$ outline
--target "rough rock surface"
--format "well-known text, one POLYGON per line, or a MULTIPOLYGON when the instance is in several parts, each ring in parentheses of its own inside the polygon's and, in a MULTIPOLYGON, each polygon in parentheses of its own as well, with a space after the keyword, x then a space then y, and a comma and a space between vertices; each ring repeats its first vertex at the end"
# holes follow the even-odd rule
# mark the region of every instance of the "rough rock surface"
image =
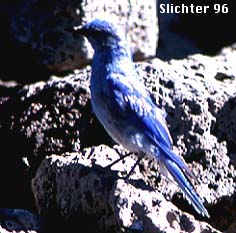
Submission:
POLYGON ((41 227, 40 226, 40 218, 33 214, 28 211, 20 209, 13 209, 1 208, 0 211, 0 232, 3 233, 19 232, 24 233, 35 233, 40 232, 41 227))
POLYGON ((1 184, 5 187, 0 193, 0 206, 7 204, 11 207, 35 209, 29 183, 35 171, 42 159, 47 155, 54 153, 60 154, 69 151, 79 151, 79 149, 90 145, 97 145, 101 143, 113 144, 111 140, 98 122, 96 118, 92 113, 89 98, 89 80, 90 68, 76 71, 74 75, 68 75, 65 79, 53 77, 47 82, 40 82, 30 85, 12 87, 8 87, 10 83, 2 83, 2 89, 6 91, 1 93, 2 103, 0 106, 0 133, 1 143, 2 161, 0 164, 0 178, 1 184), (6 179, 6 167, 12 171, 8 179, 6 179), (94 138, 94 130, 101 136, 94 138), (19 198, 14 198, 15 193, 19 193, 19 198))
POLYGON ((70 76, 64 80, 55 78, 47 82, 41 82, 20 88, 7 87, 4 83, 2 89, 8 90, 1 93, 2 104, 0 106, 1 111, 0 120, 0 131, 2 159, 0 166, 0 180, 4 188, 0 194, 0 206, 4 206, 22 208, 34 208, 33 199, 30 189, 30 179, 39 163, 47 154, 70 151, 77 151, 84 141, 80 141, 80 133, 83 133, 83 128, 89 131, 89 126, 93 120, 90 113, 90 106, 88 100, 89 93, 86 84, 88 79, 87 72, 85 76, 82 70, 79 76, 82 79, 76 79, 70 80, 70 76), (11 172, 7 180, 6 178, 6 169, 11 172), (15 193, 19 194, 19 198, 15 198, 15 193))
POLYGON ((83 134, 83 129, 88 129, 89 125, 92 120, 90 112, 89 93, 89 72, 85 69, 77 72, 77 75, 68 77, 64 79, 53 77, 47 82, 41 82, 31 85, 27 85, 22 88, 0 106, 2 114, 0 118, 0 123, 1 127, 0 134, 7 136, 7 130, 21 135, 22 140, 26 140, 26 145, 17 152, 22 156, 28 157, 33 154, 36 156, 43 156, 53 153, 69 151, 77 151, 83 143, 80 140, 80 134, 83 134))
POLYGON ((104 167, 119 158, 118 152, 106 146, 99 146, 86 149, 82 153, 66 154, 60 156, 54 155, 47 157, 42 163, 35 177, 32 182, 32 187, 34 191, 37 205, 40 212, 43 215, 51 213, 56 216, 62 216, 69 221, 71 217, 77 218, 77 224, 81 227, 85 227, 87 232, 93 232, 96 230, 103 232, 143 232, 147 233, 162 232, 218 232, 205 222, 198 221, 190 215, 178 210, 171 202, 166 201, 162 195, 153 188, 142 182, 142 175, 137 167, 135 174, 130 177, 130 181, 119 179, 119 175, 126 173, 127 169, 130 169, 135 161, 133 158, 129 158, 123 162, 118 163, 110 170, 104 167), (84 225, 81 215, 86 215, 90 222, 89 227, 86 221, 84 225))
POLYGON ((20 89, 20 85, 13 81, 5 82, 0 80, 0 105, 1 105, 10 98, 8 97, 14 95, 17 91, 18 90, 20 89))
MULTIPOLYGON (((24 60, 27 61, 27 55, 29 55, 29 61, 42 65, 55 72, 67 71, 80 67, 88 62, 92 55, 92 50, 84 40, 73 32, 73 28, 82 24, 95 18, 107 18, 122 25, 135 56, 139 60, 155 55, 156 49, 158 30, 156 11, 156 1, 152 0, 145 3, 137 0, 133 1, 124 1, 120 0, 112 1, 76 1, 72 0, 66 1, 62 0, 58 1, 52 1, 26 0, 28 1, 3 2, 0 6, 0 18, 3 18, 1 32, 5 37, 9 36, 1 45, 3 49, 7 42, 10 40, 14 43, 8 48, 7 55, 12 54, 10 62, 12 63, 15 59, 14 52, 17 57, 17 47, 24 47, 24 60), (3 22, 6 22, 5 26, 3 22)), ((21 65, 27 66, 26 62, 21 65)))
MULTIPOLYGON (((159 60, 153 60, 152 63, 155 69, 151 71, 159 77, 159 95, 156 95, 157 102, 167 111, 167 119, 174 142, 175 150, 185 158, 194 173, 198 178, 201 184, 196 187, 206 202, 213 206, 210 212, 214 223, 219 229, 223 229, 233 222, 235 218, 235 158, 235 115, 236 81, 235 83, 236 71, 233 62, 236 57, 236 45, 223 49, 220 54, 212 58, 201 55, 195 55, 181 61, 173 60, 165 64, 159 60)), ((157 88, 157 84, 153 83, 148 78, 148 85, 150 89, 157 88)), ((173 187, 167 185, 172 191, 173 187)), ((170 192, 167 187, 166 192, 170 192)))
MULTIPOLYGON (((220 230, 226 230, 229 226, 233 228, 235 220, 235 163, 235 118, 236 71, 233 63, 236 57, 236 46, 223 49, 219 56, 211 57, 200 55, 192 56, 183 60, 166 62, 155 59, 147 63, 136 64, 140 79, 144 81, 146 86, 152 94, 157 103, 166 110, 167 115, 166 119, 173 137, 175 151, 185 158, 189 166, 200 182, 195 186, 209 211, 211 218, 208 223, 220 230)), ((29 183, 39 164, 46 155, 80 151, 86 147, 102 144, 112 146, 112 141, 97 121, 91 110, 89 98, 89 82, 90 68, 80 70, 64 78, 53 77, 47 82, 41 82, 23 87, 11 85, 8 88, 6 83, 1 83, 1 88, 5 92, 1 93, 0 118, 0 129, 2 160, 0 166, 1 185, 5 188, 0 192, 0 206, 11 206, 19 208, 25 208, 34 200, 31 196, 29 183), (6 180, 6 167, 12 173, 6 180), (32 172, 29 176, 28 169, 32 172), (15 199, 15 193, 19 195, 15 199), (98 136, 94 137, 95 131, 98 136)), ((139 167, 141 172, 140 176, 146 187, 151 187, 161 193, 168 200, 172 201, 178 209, 192 214, 199 218, 183 198, 177 187, 159 176, 157 164, 147 157, 139 167)), ((52 203, 52 210, 56 209, 56 203, 52 203)), ((64 206, 71 206, 65 199, 64 206)), ((126 181, 124 185, 131 187, 126 181)), ((123 154, 123 149, 118 150, 123 154)), ((48 163, 48 159, 42 162, 48 163)), ((34 196, 38 193, 34 190, 34 196)), ((49 211, 46 215, 51 215, 49 211)))

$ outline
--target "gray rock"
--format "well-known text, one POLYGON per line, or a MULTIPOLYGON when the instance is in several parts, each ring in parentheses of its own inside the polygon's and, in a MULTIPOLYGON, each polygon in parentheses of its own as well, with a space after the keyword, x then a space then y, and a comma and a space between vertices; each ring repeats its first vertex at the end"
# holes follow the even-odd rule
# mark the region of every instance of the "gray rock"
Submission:
MULTIPOLYGON (((189 166, 200 182, 194 186, 202 198, 212 217, 208 222, 218 229, 224 230, 233 224, 235 215, 234 211, 235 201, 235 141, 234 104, 236 85, 235 77, 236 73, 233 62, 235 58, 235 46, 224 49, 217 57, 209 57, 201 55, 195 55, 180 61, 173 60, 168 63, 155 59, 147 63, 137 63, 137 71, 155 100, 167 113, 166 119, 174 142, 174 149, 179 155, 184 157, 189 166)), ((8 203, 17 202, 24 206, 31 201, 29 186, 30 177, 26 175, 28 170, 35 172, 42 160, 46 156, 52 154, 61 154, 67 152, 78 152, 86 147, 103 144, 112 146, 112 141, 97 121, 91 110, 89 88, 89 81, 90 69, 78 70, 64 78, 53 77, 48 81, 25 86, 19 90, 15 90, 6 94, 7 97, 0 106, 0 131, 2 158, 0 170, 1 184, 6 188, 0 192, 1 207, 9 199, 8 203), (6 179, 6 167, 13 173, 6 179), (17 191, 19 199, 14 198, 17 191)), ((163 194, 166 199, 173 202, 178 208, 191 214, 195 213, 181 196, 178 188, 164 179, 160 179, 157 163, 147 158, 140 165, 141 179, 147 187, 151 187, 163 194)), ((131 165, 123 167, 127 173, 130 169, 131 165)), ((124 153, 123 149, 119 149, 120 153, 124 153)))
MULTIPOLYGON (((200 181, 199 191, 208 203, 212 204, 218 202, 224 197, 233 198, 235 190, 235 169, 232 165, 231 156, 236 147, 232 132, 236 130, 233 123, 229 123, 234 121, 234 110, 229 113, 228 106, 228 101, 236 96, 236 84, 235 79, 236 75, 236 71, 232 65, 232 58, 236 56, 236 51, 234 47, 224 49, 221 54, 213 58, 201 55, 195 55, 181 61, 173 60, 168 63, 163 62, 157 59, 152 60, 152 67, 148 68, 152 76, 147 78, 149 89, 153 88, 157 88, 159 81, 159 93, 156 91, 156 97, 157 103, 163 107, 167 113, 167 120, 174 143, 174 149, 189 162, 193 172, 200 181), (227 78, 223 81, 216 80, 220 71, 227 78), (222 124, 224 118, 229 124, 222 124), (222 134, 227 135, 221 139, 222 134), (155 77, 159 77, 158 82, 155 77), (227 57, 227 51, 229 52, 227 57)), ((147 70, 147 66, 140 65, 145 70, 147 70)))
MULTIPOLYGON (((152 60, 153 67, 148 69, 155 75, 159 77, 159 93, 155 95, 157 101, 167 112, 167 119, 174 142, 174 149, 185 158, 194 173, 200 182, 197 186, 197 190, 207 203, 215 206, 212 219, 213 225, 219 229, 224 230, 234 221, 235 213, 235 173, 235 126, 234 101, 236 94, 236 81, 235 83, 236 71, 233 63, 236 55, 235 45, 224 49, 216 56, 211 58, 203 55, 195 55, 180 61, 172 60, 168 63, 164 63, 159 60, 152 60), (219 74, 222 78, 219 81, 219 74)), ((153 78, 148 77, 148 83, 150 90, 158 85, 150 81, 153 78)), ((169 194, 174 191, 171 186, 166 186, 165 191, 169 194)))
POLYGON ((13 209, 1 208, 0 211, 0 232, 5 233, 16 232, 20 232, 25 233, 23 232, 31 233, 35 233, 40 232, 40 218, 37 216, 26 210, 20 209, 13 209))
POLYGON ((87 232, 99 231, 100 232, 143 232, 147 233, 158 232, 218 232, 205 222, 197 221, 194 217, 179 210, 170 202, 166 201, 161 193, 142 182, 142 175, 137 166, 134 174, 131 176, 130 181, 126 181, 117 177, 127 172, 127 168, 131 168, 135 161, 132 157, 127 158, 124 162, 119 162, 110 170, 104 167, 120 157, 115 150, 105 146, 99 146, 97 147, 88 148, 79 153, 68 153, 60 156, 54 155, 47 157, 40 166, 35 177, 32 181, 32 187, 39 212, 43 215, 49 212, 56 216, 64 216, 69 222, 71 218, 77 218, 77 226, 85 228, 87 232), (90 224, 81 222, 81 213, 87 215, 87 219, 90 219, 90 224))
MULTIPOLYGON (((81 147, 92 143, 96 144, 96 140, 91 141, 92 129, 97 126, 97 130, 101 129, 91 111, 89 99, 88 82, 88 72, 86 70, 78 72, 77 78, 68 77, 64 79, 58 78, 53 78, 46 83, 41 82, 31 85, 25 86, 21 89, 10 92, 11 88, 6 88, 8 92, 3 102, 0 106, 1 111, 0 120, 0 126, 1 148, 2 158, 0 166, 0 182, 3 188, 0 194, 0 206, 20 206, 21 208, 34 209, 34 202, 30 188, 30 180, 42 159, 47 155, 53 153, 62 153, 68 151, 78 151, 81 147), (15 193, 18 193, 18 198, 15 198, 15 193), (6 174, 10 175, 6 180, 6 174)), ((97 143, 99 143, 100 138, 97 138, 97 143)))
POLYGON ((20 88, 19 84, 17 82, 13 81, 6 82, 1 80, 0 81, 0 105, 2 104, 9 99, 9 97, 15 94, 16 94, 16 93, 20 88))
POLYGON ((53 153, 69 151, 78 151, 80 147, 80 143, 81 134, 88 129, 93 117, 90 112, 88 71, 86 69, 79 71, 77 75, 69 76, 64 79, 53 77, 47 82, 41 82, 31 85, 26 85, 1 106, 1 112, 5 113, 1 116, 0 121, 1 127, 0 134, 7 136, 7 130, 18 134, 26 143, 20 146, 25 146, 17 151, 23 157, 28 157, 33 154, 36 156, 44 156, 53 153))

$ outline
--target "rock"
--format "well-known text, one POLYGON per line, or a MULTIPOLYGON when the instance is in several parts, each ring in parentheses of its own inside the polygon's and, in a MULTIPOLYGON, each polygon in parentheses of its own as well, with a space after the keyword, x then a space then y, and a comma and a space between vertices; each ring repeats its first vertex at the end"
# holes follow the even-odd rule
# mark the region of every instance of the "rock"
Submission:
MULTIPOLYGON (((236 73, 233 62, 235 58, 235 45, 224 49, 218 56, 210 57, 199 55, 195 55, 183 60, 173 60, 167 63, 155 58, 148 63, 137 63, 137 69, 140 79, 144 81, 153 98, 166 112, 166 118, 174 143, 174 149, 179 155, 184 157, 190 168, 197 177, 199 184, 195 184, 197 191, 202 198, 211 215, 210 224, 216 228, 223 231, 233 224, 236 215, 234 211, 235 205, 235 141, 234 104, 236 85, 235 77, 236 73)), ((90 68, 85 68, 63 78, 53 77, 47 82, 41 82, 20 88, 4 87, 6 92, 2 94, 4 100, 0 106, 0 130, 2 159, 0 164, 0 183, 4 188, 0 193, 0 206, 20 206, 19 208, 33 207, 34 203, 29 184, 37 169, 44 158, 51 154, 60 155, 67 152, 80 152, 87 147, 105 144, 112 147, 113 143, 92 113, 90 103, 89 82, 90 68), (19 198, 15 199, 15 192, 19 198), (94 131, 98 136, 94 137, 94 131)), ((149 158, 145 158, 140 165, 140 179, 146 186, 151 187, 161 193, 167 200, 172 202, 178 209, 192 214, 197 218, 196 212, 192 209, 182 197, 178 187, 159 177, 158 164, 149 158)), ((130 170, 130 166, 124 168, 126 172, 130 170)), ((124 149, 119 149, 120 153, 124 153, 124 149)))
MULTIPOLYGON (((234 101, 236 94, 236 71, 232 64, 236 54, 235 45, 224 49, 219 55, 212 58, 201 55, 195 55, 181 61, 173 60, 168 63, 165 63, 157 59, 152 60, 153 66, 149 67, 140 65, 144 71, 152 74, 145 78, 146 84, 151 92, 159 88, 159 94, 156 90, 156 102, 165 109, 167 113, 167 121, 173 138, 175 151, 179 154, 183 156, 200 182, 197 186, 197 190, 207 203, 215 206, 214 211, 209 210, 215 226, 219 229, 224 230, 226 226, 232 223, 235 213, 233 209, 235 204, 235 158, 235 121, 234 101), (225 78, 221 81, 218 80, 219 72, 225 78), (159 77, 158 82, 155 77, 159 77)), ((168 194, 173 193, 173 187, 169 185, 165 190, 168 194)))
POLYGON ((37 168, 44 157, 53 153, 63 153, 69 151, 78 151, 86 146, 104 143, 112 145, 110 137, 106 133, 97 121, 95 116, 92 113, 89 98, 89 76, 90 70, 84 69, 63 79, 54 77, 46 83, 42 82, 25 86, 18 90, 11 92, 12 87, 5 87, 7 99, 0 105, 1 112, 0 119, 0 131, 2 158, 0 168, 0 179, 1 183, 5 188, 0 194, 0 204, 6 204, 12 207, 17 206, 24 208, 34 209, 33 201, 29 183, 37 168), (6 170, 11 171, 10 175, 6 180, 6 170), (94 137, 94 130, 98 133, 99 137, 94 137), (15 193, 19 193, 19 198, 15 199, 15 193))
POLYGON ((0 80, 0 105, 2 104, 9 99, 9 97, 15 94, 16 94, 16 92, 20 89, 20 85, 17 82, 13 81, 5 82, 0 80))
POLYGON ((1 106, 0 106, 2 114, 0 120, 1 128, 0 135, 5 135, 12 134, 17 135, 26 143, 19 145, 25 148, 18 148, 18 154, 25 157, 29 157, 33 155, 34 157, 45 156, 52 153, 62 153, 68 151, 78 151, 83 143, 86 145, 86 136, 80 142, 81 134, 85 131, 89 129, 94 117, 91 113, 91 109, 89 99, 90 94, 89 89, 89 72, 85 69, 74 75, 70 75, 64 79, 53 77, 47 82, 41 82, 34 84, 25 86, 1 106))
POLYGON ((1 208, 0 211, 0 232, 5 233, 15 232, 19 232, 24 233, 24 232, 29 233, 35 233, 40 232, 41 227, 40 218, 37 216, 28 211, 21 209, 13 209, 1 208))
POLYGON ((85 227, 87 232, 94 232, 95 230, 101 232, 143 232, 147 233, 158 232, 186 232, 218 232, 206 223, 197 220, 190 215, 178 210, 173 204, 165 200, 161 193, 142 182, 142 175, 137 166, 134 174, 130 177, 130 181, 119 179, 119 175, 126 173, 128 167, 132 167, 135 161, 132 157, 128 157, 124 162, 120 162, 113 166, 111 171, 105 167, 120 157, 113 149, 106 146, 99 146, 97 147, 88 148, 79 153, 68 153, 59 156, 55 155, 50 156, 44 159, 35 177, 32 181, 32 185, 38 209, 43 216, 50 212, 54 216, 63 216, 69 223, 71 218, 76 220, 76 226, 85 227), (90 221, 89 227, 83 218, 85 214, 90 221))
POLYGON ((69 151, 78 151, 82 148, 91 145, 96 145, 102 142, 112 145, 111 140, 98 122, 96 118, 91 111, 89 96, 89 71, 86 69, 78 71, 64 79, 53 77, 47 82, 40 82, 30 85, 26 85, 18 90, 10 93, 11 87, 7 88, 6 94, 7 98, 0 106, 1 113, 0 118, 1 151, 2 155, 0 166, 0 183, 5 187, 0 194, 0 205, 14 207, 27 208, 34 211, 34 202, 30 188, 30 181, 40 163, 45 156, 54 153, 63 153, 69 151), (94 137, 94 129, 99 135, 99 137, 94 137), (15 198, 15 193, 19 193, 19 198, 15 198), (7 180, 6 174, 10 174, 7 180), (7 169, 11 173, 6 173, 7 169))
POLYGON ((14 67, 15 70, 6 70, 6 76, 15 71, 14 80, 18 74, 20 70, 24 70, 24 81, 19 75, 19 81, 22 82, 36 80, 45 80, 48 75, 45 68, 49 69, 53 73, 57 72, 69 71, 87 64, 92 57, 92 50, 84 40, 74 32, 73 27, 78 26, 95 18, 100 18, 109 19, 121 25, 126 33, 133 52, 136 59, 141 60, 155 55, 156 49, 158 30, 156 12, 156 1, 153 0, 143 3, 139 1, 125 1, 117 0, 112 2, 102 1, 62 1, 64 0, 50 2, 30 0, 31 1, 17 1, 14 3, 4 1, 0 6, 0 17, 4 18, 1 23, 6 22, 1 28, 1 33, 3 36, 1 46, 7 55, 14 54, 8 61, 5 56, 1 61, 8 67, 14 67), (27 78, 25 75, 28 66, 33 70, 37 70, 41 75, 36 79, 38 73, 29 73, 27 78), (8 41, 12 41, 11 45, 8 41))

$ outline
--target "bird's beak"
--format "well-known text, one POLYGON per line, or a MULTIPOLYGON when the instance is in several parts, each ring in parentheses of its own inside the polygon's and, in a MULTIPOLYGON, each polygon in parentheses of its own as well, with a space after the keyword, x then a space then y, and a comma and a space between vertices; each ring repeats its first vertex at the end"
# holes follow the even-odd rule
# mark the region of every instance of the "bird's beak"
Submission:
POLYGON ((82 27, 74 27, 75 33, 83 36, 86 36, 86 30, 82 27))

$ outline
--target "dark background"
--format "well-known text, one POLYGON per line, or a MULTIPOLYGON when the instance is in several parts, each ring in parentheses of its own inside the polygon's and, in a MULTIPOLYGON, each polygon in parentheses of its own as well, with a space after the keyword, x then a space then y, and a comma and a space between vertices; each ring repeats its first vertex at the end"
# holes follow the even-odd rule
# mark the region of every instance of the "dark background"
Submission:
POLYGON ((159 20, 159 46, 157 53, 160 58, 167 60, 174 58, 182 58, 189 54, 200 53, 208 55, 215 55, 224 47, 230 45, 236 41, 236 31, 234 27, 234 22, 236 22, 236 2, 224 0, 219 1, 205 0, 193 0, 189 1, 185 0, 159 0, 157 9, 159 20), (207 14, 159 14, 159 4, 172 4, 180 5, 182 4, 189 5, 194 4, 195 6, 200 5, 209 5, 210 7, 207 14), (227 4, 229 11, 227 14, 221 13, 216 14, 213 10, 213 5, 217 3, 221 5, 227 4))

